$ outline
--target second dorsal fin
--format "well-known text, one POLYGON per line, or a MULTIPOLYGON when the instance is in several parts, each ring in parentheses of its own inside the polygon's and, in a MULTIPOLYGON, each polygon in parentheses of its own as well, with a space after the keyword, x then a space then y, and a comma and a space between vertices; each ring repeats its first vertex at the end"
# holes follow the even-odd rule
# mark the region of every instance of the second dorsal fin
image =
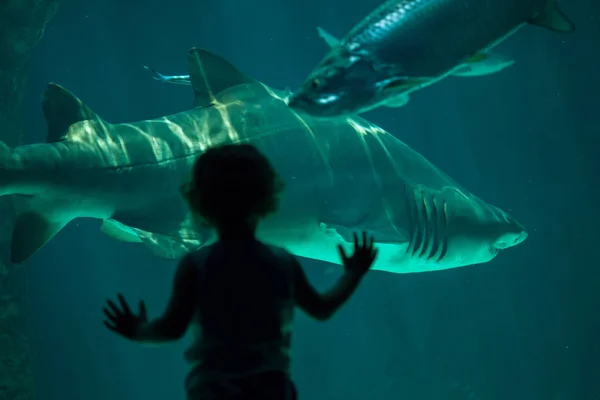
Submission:
POLYGON ((96 119, 100 119, 95 112, 94 112, 78 98, 70 92, 58 84, 49 83, 43 96, 42 103, 43 112, 48 125, 48 129, 47 142, 51 143, 63 140, 70 126, 75 123, 87 120, 96 119))
POLYGON ((195 94, 194 107, 201 107, 210 104, 213 100, 215 95, 231 87, 242 84, 257 82, 255 79, 238 70, 238 69, 225 59, 207 50, 198 48, 191 48, 188 54, 188 67, 192 86, 195 94))

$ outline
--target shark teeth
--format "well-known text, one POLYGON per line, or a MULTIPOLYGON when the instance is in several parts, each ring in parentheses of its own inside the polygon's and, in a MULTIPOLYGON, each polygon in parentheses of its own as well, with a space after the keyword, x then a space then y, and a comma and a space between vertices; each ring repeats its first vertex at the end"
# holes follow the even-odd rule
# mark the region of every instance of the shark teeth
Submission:
POLYGON ((434 262, 439 262, 443 260, 447 253, 448 247, 448 237, 447 233, 448 223, 447 204, 445 200, 436 198, 435 196, 419 188, 407 188, 408 208, 408 212, 410 220, 409 226, 410 240, 407 248, 407 252, 411 257, 434 262))

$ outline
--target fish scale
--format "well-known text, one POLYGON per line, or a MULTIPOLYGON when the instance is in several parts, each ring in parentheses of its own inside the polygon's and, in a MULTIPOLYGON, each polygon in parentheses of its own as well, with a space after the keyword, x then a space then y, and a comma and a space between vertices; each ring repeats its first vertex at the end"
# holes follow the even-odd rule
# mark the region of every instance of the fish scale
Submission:
POLYGON ((438 77, 448 72, 471 56, 485 49, 498 38, 515 29, 532 18, 543 10, 546 0, 521 0, 515 3, 504 0, 389 0, 377 9, 346 36, 344 43, 351 49, 365 54, 377 64, 393 71, 401 71, 408 77, 438 77))
POLYGON ((398 23, 402 22, 406 23, 408 19, 421 19, 433 7, 439 6, 427 0, 389 0, 379 7, 365 19, 354 28, 346 37, 342 43, 352 42, 361 44, 378 43, 381 39, 385 38, 398 23))

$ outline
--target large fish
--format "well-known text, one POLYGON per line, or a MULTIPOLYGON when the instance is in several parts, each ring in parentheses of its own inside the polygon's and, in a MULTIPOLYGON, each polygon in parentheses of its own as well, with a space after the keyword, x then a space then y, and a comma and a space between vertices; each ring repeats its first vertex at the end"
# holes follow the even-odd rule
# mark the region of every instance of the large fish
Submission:
POLYGON ((258 233, 264 240, 283 246, 296 255, 339 264, 336 244, 347 245, 354 230, 367 230, 374 235, 381 251, 375 269, 399 273, 439 270, 490 261, 501 250, 519 244, 528 236, 523 227, 505 212, 484 202, 459 186, 420 155, 384 130, 358 117, 332 120, 302 117, 288 107, 281 94, 241 72, 221 57, 204 50, 192 49, 189 54, 190 77, 195 95, 194 108, 170 116, 130 123, 112 124, 103 120, 72 94, 58 85, 49 84, 43 100, 43 108, 48 124, 48 142, 11 148, 0 145, 0 195, 14 195, 19 211, 12 238, 12 261, 21 263, 35 253, 71 220, 84 217, 104 220, 102 230, 116 239, 143 243, 159 256, 174 258, 214 240, 214 231, 194 224, 179 193, 179 187, 198 155, 211 146, 224 143, 252 143, 268 156, 287 183, 280 211, 263 222, 258 233))
POLYGON ((430 85, 454 73, 464 77, 465 73, 476 76, 486 72, 471 67, 490 57, 489 50, 527 23, 562 32, 572 32, 575 26, 557 8, 555 0, 388 0, 353 28, 338 45, 334 46, 289 100, 290 107, 315 116, 326 117, 365 112, 382 105, 389 105, 393 100, 430 85))

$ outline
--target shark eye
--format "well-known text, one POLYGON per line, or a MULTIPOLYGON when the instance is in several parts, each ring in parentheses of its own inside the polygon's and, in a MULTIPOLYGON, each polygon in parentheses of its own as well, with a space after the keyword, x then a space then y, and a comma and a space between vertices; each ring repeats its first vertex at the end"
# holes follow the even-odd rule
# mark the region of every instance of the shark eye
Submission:
POLYGON ((315 89, 320 88, 318 87, 322 86, 322 80, 318 78, 316 78, 311 81, 311 86, 315 89))

